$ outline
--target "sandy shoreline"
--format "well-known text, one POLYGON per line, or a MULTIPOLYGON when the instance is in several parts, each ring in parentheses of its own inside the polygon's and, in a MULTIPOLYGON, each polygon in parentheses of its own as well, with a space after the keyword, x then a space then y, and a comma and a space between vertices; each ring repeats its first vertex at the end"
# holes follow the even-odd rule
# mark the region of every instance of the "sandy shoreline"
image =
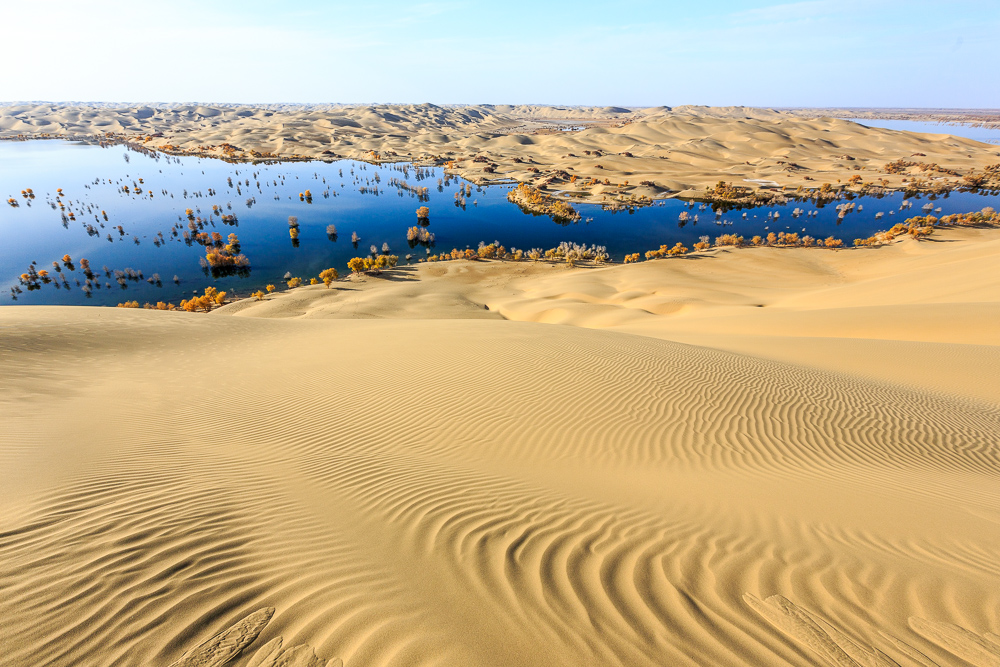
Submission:
POLYGON ((443 107, 428 105, 348 107, 175 106, 117 108, 108 106, 28 105, 0 108, 0 139, 76 136, 111 137, 163 152, 240 160, 348 158, 371 161, 406 161, 447 166, 448 170, 478 183, 517 181, 541 188, 558 197, 625 207, 668 196, 702 197, 720 181, 760 191, 762 183, 776 182, 775 193, 800 194, 828 185, 832 188, 951 189, 964 184, 967 176, 999 185, 1000 173, 988 168, 1000 164, 1000 148, 954 136, 919 134, 872 128, 825 116, 752 108, 660 107, 647 109, 484 106, 443 107))
POLYGON ((964 227, 861 252, 759 247, 623 266, 572 269, 543 263, 443 262, 236 303, 208 315, 123 309, 31 306, 0 309, 0 411, 0 615, 4 665, 169 665, 194 646, 258 610, 274 608, 273 617, 234 665, 242 667, 269 641, 306 645, 324 660, 342 658, 348 667, 379 665, 993 665, 1000 656, 1000 569, 1000 484, 1000 233, 964 227))

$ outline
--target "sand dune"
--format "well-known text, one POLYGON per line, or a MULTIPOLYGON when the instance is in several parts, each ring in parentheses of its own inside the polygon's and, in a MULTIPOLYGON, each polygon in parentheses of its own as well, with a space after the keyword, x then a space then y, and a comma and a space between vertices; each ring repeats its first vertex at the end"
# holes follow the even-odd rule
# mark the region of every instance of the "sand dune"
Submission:
POLYGON ((123 107, 49 104, 0 107, 0 138, 55 136, 85 137, 110 133, 140 141, 149 148, 232 159, 293 158, 449 161, 453 172, 480 183, 511 179, 547 187, 557 195, 611 203, 676 195, 697 196, 721 180, 744 186, 752 179, 777 182, 784 189, 845 185, 852 176, 898 189, 916 177, 936 183, 962 181, 960 177, 1000 163, 998 147, 948 135, 920 134, 866 127, 826 116, 739 107, 661 107, 634 111, 616 107, 595 108, 493 105, 448 107, 434 105, 312 106, 184 106, 170 105, 123 107), (937 165, 952 172, 886 173, 885 164, 901 159, 937 165), (472 161, 478 155, 490 163, 472 161))
POLYGON ((940 243, 908 241, 873 251, 758 249, 595 270, 524 264, 450 262, 324 288, 302 288, 259 303, 236 303, 211 315, 95 308, 25 307, 0 309, 0 403, 4 417, 0 449, 0 665, 163 665, 213 659, 261 632, 233 664, 460 665, 996 665, 1000 657, 1000 496, 997 274, 1000 244, 994 231, 943 231, 940 243))

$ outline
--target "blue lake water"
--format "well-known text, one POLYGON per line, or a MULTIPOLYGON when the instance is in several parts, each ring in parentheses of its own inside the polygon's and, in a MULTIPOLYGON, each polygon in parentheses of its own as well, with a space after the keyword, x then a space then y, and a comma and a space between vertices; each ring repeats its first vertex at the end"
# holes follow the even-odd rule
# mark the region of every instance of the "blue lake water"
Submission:
POLYGON ((282 163, 270 165, 231 164, 217 160, 144 155, 119 146, 106 148, 55 141, 0 142, 0 195, 21 201, 18 209, 0 204, 0 296, 5 304, 68 304, 113 305, 126 300, 176 302, 210 284, 244 295, 269 283, 279 284, 286 272, 309 279, 330 266, 345 274, 348 258, 367 254, 370 245, 388 244, 404 265, 408 253, 415 263, 428 249, 408 246, 406 230, 417 223, 416 208, 428 205, 436 252, 499 240, 509 248, 553 247, 562 241, 605 245, 614 259, 681 241, 690 246, 701 237, 733 232, 748 236, 788 230, 823 238, 833 234, 847 243, 920 213, 927 202, 944 214, 1000 207, 1000 196, 966 193, 912 200, 912 208, 900 210, 904 195, 853 199, 859 207, 839 221, 835 202, 819 207, 809 201, 716 215, 712 210, 674 199, 629 213, 604 211, 598 205, 575 205, 585 220, 563 226, 546 217, 526 214, 505 199, 510 186, 477 187, 455 178, 446 179, 442 169, 395 165, 375 166, 351 161, 282 163), (249 275, 214 278, 198 264, 205 253, 201 245, 185 243, 180 234, 188 228, 187 207, 207 222, 204 232, 236 233, 251 264, 249 275), (63 269, 69 288, 50 283, 12 299, 9 291, 32 262, 56 275, 51 265, 67 253, 74 259, 76 270, 63 269), (77 262, 88 259, 102 286, 88 297, 77 283, 85 280, 77 262), (143 272, 143 280, 127 281, 125 290, 102 272, 105 265, 111 271, 129 269, 143 272), (429 189, 426 202, 390 183, 394 179, 429 189), (213 203, 238 219, 233 227, 211 213, 213 203), (289 237, 288 216, 298 217, 300 233, 297 245, 289 237), (464 209, 454 204, 459 188, 472 187, 464 209), (123 186, 141 185, 143 196, 121 191, 123 186), (680 225, 679 214, 685 211, 699 219, 680 225), (793 218, 791 214, 796 207, 818 214, 793 218), (56 205, 57 189, 62 187, 65 212, 56 205), (30 187, 36 198, 28 202, 19 193, 30 187), (313 202, 301 201, 298 194, 310 189, 313 202), (334 224, 339 235, 332 241, 325 230, 334 224), (352 231, 362 238, 356 249, 351 242, 352 231), (157 234, 162 232, 164 242, 156 246, 157 234), (158 273, 159 283, 145 282, 158 273), (72 210, 76 220, 62 219, 72 210))
POLYGON ((976 127, 968 125, 904 120, 860 119, 849 118, 849 120, 868 127, 873 127, 904 131, 935 134, 947 134, 976 140, 985 143, 1000 144, 1000 129, 976 127))

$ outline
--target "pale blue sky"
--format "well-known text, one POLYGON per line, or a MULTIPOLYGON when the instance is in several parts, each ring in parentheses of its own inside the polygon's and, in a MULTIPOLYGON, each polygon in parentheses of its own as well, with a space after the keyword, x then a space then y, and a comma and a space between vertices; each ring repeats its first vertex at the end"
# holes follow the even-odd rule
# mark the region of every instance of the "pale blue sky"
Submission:
POLYGON ((0 100, 104 101, 541 103, 638 106, 691 104, 785 106, 1000 107, 1000 57, 995 48, 1000 32, 1000 0, 810 0, 788 3, 727 0, 579 2, 442 0, 426 2, 298 2, 283 7, 272 1, 174 0, 152 3, 118 0, 40 0, 5 8, 0 54, 0 100))

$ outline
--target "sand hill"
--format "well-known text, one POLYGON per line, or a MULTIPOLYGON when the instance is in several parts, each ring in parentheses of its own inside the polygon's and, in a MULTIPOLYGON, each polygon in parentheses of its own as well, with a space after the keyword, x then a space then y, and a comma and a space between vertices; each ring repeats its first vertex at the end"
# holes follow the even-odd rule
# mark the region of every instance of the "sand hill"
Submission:
POLYGON ((340 657, 348 667, 387 665, 995 666, 1000 660, 1000 462, 997 447, 1000 430, 1000 240, 995 231, 962 229, 873 250, 750 249, 598 269, 460 261, 402 269, 373 278, 295 290, 260 303, 240 302, 209 315, 96 308, 26 307, 0 309, 0 407, 0 642, 3 666, 167 666, 219 631, 234 628, 180 665, 204 665, 251 642, 233 664, 317 664, 340 657))
POLYGON ((546 186, 558 195, 608 203, 677 195, 696 196, 720 180, 753 188, 765 181, 787 189, 816 189, 824 183, 844 186, 853 175, 868 183, 900 187, 915 177, 948 184, 1000 162, 1000 148, 948 135, 930 135, 871 128, 827 116, 740 107, 659 107, 647 109, 508 106, 446 107, 431 105, 317 106, 170 106, 46 105, 0 107, 0 138, 114 135, 141 142, 149 148, 232 159, 293 158, 448 161, 450 170, 477 182, 512 180, 546 186), (942 168, 925 171, 888 173, 884 166, 899 159, 942 168))

